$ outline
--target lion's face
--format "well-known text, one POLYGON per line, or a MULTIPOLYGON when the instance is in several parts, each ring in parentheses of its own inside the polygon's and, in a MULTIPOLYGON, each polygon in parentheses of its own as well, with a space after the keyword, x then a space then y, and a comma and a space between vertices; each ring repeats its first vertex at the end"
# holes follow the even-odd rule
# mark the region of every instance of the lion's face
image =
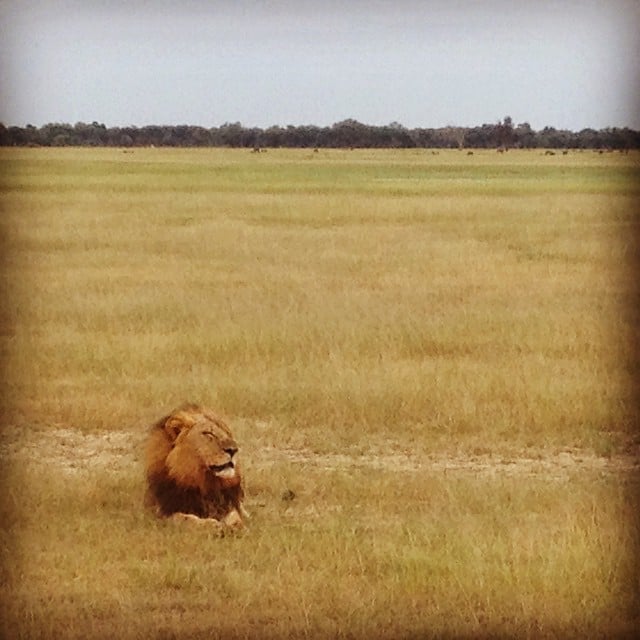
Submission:
POLYGON ((235 459, 238 447, 227 428, 221 424, 211 421, 204 416, 193 425, 182 430, 175 442, 174 449, 188 449, 198 460, 203 469, 221 478, 233 478, 236 473, 235 459))
POLYGON ((177 411, 165 421, 165 430, 173 444, 166 461, 170 476, 185 486, 198 486, 205 490, 205 483, 215 478, 224 486, 232 486, 240 482, 237 454, 238 448, 229 428, 222 420, 204 411, 177 411))

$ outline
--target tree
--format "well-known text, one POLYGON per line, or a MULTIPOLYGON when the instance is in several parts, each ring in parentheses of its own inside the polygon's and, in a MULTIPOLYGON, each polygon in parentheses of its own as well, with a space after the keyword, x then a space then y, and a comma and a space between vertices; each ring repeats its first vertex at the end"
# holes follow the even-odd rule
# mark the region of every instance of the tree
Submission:
POLYGON ((29 124, 23 127, 0 125, 0 145, 7 146, 49 145, 132 146, 163 145, 167 146, 288 147, 308 148, 323 147, 400 148, 423 147, 446 148, 497 148, 513 146, 523 148, 602 148, 626 150, 640 148, 640 132, 628 128, 584 129, 577 133, 548 127, 536 133, 526 121, 514 127, 511 116, 505 116, 502 122, 467 128, 451 126, 434 129, 419 128, 410 130, 397 122, 382 126, 367 125, 352 119, 343 120, 327 127, 289 125, 285 128, 276 125, 265 129, 243 127, 240 122, 226 123, 220 127, 208 129, 191 125, 109 128, 95 121, 90 124, 79 122, 72 126, 64 123, 48 123, 39 128, 29 124))
POLYGON ((370 136, 367 135, 367 126, 353 119, 348 119, 331 125, 331 146, 336 147, 348 148, 359 147, 367 147, 371 146, 370 141, 370 136))
POLYGON ((262 133, 260 137, 262 143, 254 146, 265 146, 273 148, 278 148, 282 146, 285 146, 286 134, 285 130, 279 126, 271 126, 262 133))
POLYGON ((524 122, 517 125, 513 133, 514 145, 521 148, 530 148, 535 147, 535 133, 528 122, 524 122))
POLYGON ((476 127, 466 130, 464 138, 464 146, 474 148, 495 148, 503 146, 501 143, 503 138, 501 127, 503 125, 499 124, 484 124, 480 127, 476 127))
POLYGON ((505 148, 507 149, 513 146, 514 137, 512 117, 506 115, 502 123, 499 123, 496 129, 497 138, 495 141, 495 146, 505 148))
POLYGON ((240 122, 236 122, 234 123, 225 123, 218 129, 217 136, 217 141, 220 146, 235 147, 243 147, 243 128, 240 122))
POLYGON ((73 126, 75 143, 85 146, 101 146, 103 143, 103 137, 106 131, 106 127, 94 121, 92 124, 86 124, 82 122, 78 122, 73 126))

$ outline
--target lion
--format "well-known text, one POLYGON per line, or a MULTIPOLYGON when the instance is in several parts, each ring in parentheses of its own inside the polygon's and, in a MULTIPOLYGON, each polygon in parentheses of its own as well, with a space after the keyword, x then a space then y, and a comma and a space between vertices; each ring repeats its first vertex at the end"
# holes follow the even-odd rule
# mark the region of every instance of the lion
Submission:
POLYGON ((215 526, 241 528, 247 515, 242 505, 244 493, 241 473, 237 458, 238 447, 230 429, 224 421, 209 410, 196 404, 185 404, 160 420, 151 428, 146 451, 146 469, 147 487, 145 502, 159 517, 209 523, 215 526))

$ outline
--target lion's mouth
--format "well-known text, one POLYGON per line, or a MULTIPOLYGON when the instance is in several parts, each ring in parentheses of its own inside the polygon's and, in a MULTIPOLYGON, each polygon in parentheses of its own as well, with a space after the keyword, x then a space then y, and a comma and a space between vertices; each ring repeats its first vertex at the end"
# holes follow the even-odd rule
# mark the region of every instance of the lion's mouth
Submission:
POLYGON ((209 465, 209 470, 213 472, 214 474, 219 475, 223 475, 227 476, 233 474, 235 465, 232 461, 226 463, 221 465, 209 465))

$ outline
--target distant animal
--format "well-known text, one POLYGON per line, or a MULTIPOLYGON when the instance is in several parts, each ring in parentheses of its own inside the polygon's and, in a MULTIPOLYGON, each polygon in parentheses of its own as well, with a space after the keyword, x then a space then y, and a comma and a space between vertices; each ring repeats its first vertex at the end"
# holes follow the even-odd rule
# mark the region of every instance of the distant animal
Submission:
POLYGON ((241 472, 238 462, 238 446, 227 424, 210 410, 195 404, 185 404, 161 419, 152 426, 148 438, 146 452, 146 469, 147 489, 144 503, 160 517, 208 523, 221 529, 241 527, 247 515, 242 505, 244 494, 241 472))

